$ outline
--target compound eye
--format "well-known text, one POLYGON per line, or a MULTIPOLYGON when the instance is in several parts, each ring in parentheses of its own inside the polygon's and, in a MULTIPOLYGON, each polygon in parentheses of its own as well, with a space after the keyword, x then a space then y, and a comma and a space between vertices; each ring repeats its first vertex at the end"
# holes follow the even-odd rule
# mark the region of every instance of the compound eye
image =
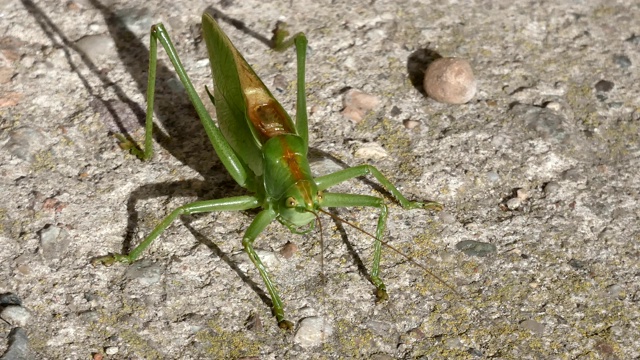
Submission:
POLYGON ((324 195, 322 191, 318 191, 317 196, 318 201, 322 201, 324 199, 324 195))
POLYGON ((286 200, 286 206, 290 208, 294 208, 296 207, 298 203, 295 198, 291 197, 288 197, 286 200))

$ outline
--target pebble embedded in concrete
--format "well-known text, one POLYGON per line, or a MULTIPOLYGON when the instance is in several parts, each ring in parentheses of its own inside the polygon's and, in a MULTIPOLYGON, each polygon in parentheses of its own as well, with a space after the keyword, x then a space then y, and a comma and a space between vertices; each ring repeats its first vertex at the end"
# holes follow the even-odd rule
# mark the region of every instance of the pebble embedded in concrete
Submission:
POLYGON ((515 119, 520 119, 525 125, 528 130, 540 137, 544 139, 554 139, 562 142, 568 139, 568 130, 565 125, 566 116, 549 108, 543 108, 535 106, 523 104, 516 104, 508 111, 513 115, 515 119))
POLYGON ((101 63, 108 59, 117 55, 115 43, 112 37, 106 34, 98 34, 94 35, 88 35, 77 40, 75 44, 82 53, 95 63, 101 63))
POLYGON ((71 240, 69 239, 68 232, 64 229, 57 226, 47 225, 39 232, 40 238, 40 250, 43 257, 47 260, 62 259, 69 246, 71 240))
POLYGON ((37 152, 43 149, 46 143, 45 138, 42 132, 34 128, 28 127, 21 127, 11 130, 8 134, 8 139, 3 146, 3 150, 5 150, 12 155, 24 161, 32 162, 37 152))
POLYGON ((557 182, 553 181, 549 181, 545 186, 544 189, 545 194, 548 195, 554 194, 560 191, 560 186, 557 182))
POLYGON ((474 256, 483 257, 493 253, 497 252, 497 248, 494 244, 488 243, 472 240, 465 240, 458 242, 455 246, 456 249, 461 251, 469 256, 474 256))
POLYGON ((388 156, 387 151, 379 144, 375 142, 370 142, 363 145, 355 151, 354 156, 358 158, 365 159, 380 160, 388 156))
POLYGON ((345 93, 343 101, 344 108, 342 111, 342 115, 356 123, 362 121, 368 112, 377 108, 380 103, 380 99, 376 96, 359 91, 359 90, 352 89, 345 93))
POLYGON ((128 266, 126 270, 126 277, 131 280, 135 280, 139 282, 142 286, 149 286, 159 282, 162 276, 164 270, 162 266, 147 259, 143 259, 128 266))
POLYGON ((490 171, 486 173, 487 180, 489 180, 491 182, 496 182, 500 180, 500 177, 498 173, 494 171, 490 171))
POLYGON ((294 337, 294 342, 304 348, 307 348, 320 345, 328 339, 333 333, 333 328, 329 323, 329 322, 320 317, 309 317, 301 320, 300 325, 294 337))
POLYGON ((17 326, 22 327, 26 326, 31 316, 27 309, 21 306, 15 305, 11 305, 5 307, 0 314, 0 318, 1 318, 8 322, 13 326, 17 326))
POLYGON ((403 126, 404 124, 405 128, 411 130, 418 127, 421 124, 420 121, 407 119, 403 121, 403 126))
POLYGON ((526 201, 528 199, 529 195, 526 189, 517 189, 516 192, 516 197, 522 201, 526 201))
POLYGON ((521 199, 517 197, 509 199, 506 203, 507 207, 511 210, 514 210, 520 207, 521 203, 521 199))

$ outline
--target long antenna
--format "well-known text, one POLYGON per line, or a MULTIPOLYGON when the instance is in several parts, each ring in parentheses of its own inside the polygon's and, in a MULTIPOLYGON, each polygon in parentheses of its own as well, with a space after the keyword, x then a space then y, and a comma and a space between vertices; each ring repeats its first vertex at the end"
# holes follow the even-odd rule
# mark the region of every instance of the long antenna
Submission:
POLYGON ((318 211, 323 213, 340 222, 346 224, 380 242, 385 246, 401 256, 416 266, 435 279, 450 290, 456 295, 461 298, 465 298, 454 287, 450 285, 445 281, 425 266, 417 262, 387 242, 383 240, 377 238, 372 234, 349 222, 343 219, 338 216, 324 210, 318 208, 318 211))
MULTIPOLYGON (((324 245, 323 232, 321 220, 319 216, 316 212, 310 211, 316 218, 316 221, 318 225, 318 229, 320 233, 320 246, 321 252, 320 256, 321 274, 321 279, 320 277, 322 292, 322 306, 325 313, 322 317, 322 327, 321 331, 322 335, 322 342, 324 343, 325 339, 325 335, 326 327, 325 323, 326 319, 326 309, 325 305, 326 295, 326 277, 324 271, 324 245)), ((321 209, 318 210, 322 211, 321 209)))

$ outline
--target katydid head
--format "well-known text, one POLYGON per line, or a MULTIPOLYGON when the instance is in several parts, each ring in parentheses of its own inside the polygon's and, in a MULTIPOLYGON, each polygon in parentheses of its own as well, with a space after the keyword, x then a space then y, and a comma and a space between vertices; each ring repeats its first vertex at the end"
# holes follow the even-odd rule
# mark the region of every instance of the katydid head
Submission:
POLYGON ((292 185, 285 191, 283 195, 276 203, 276 211, 280 214, 278 218, 280 222, 287 226, 292 231, 298 233, 305 233, 313 229, 314 220, 316 219, 316 213, 320 207, 323 199, 322 191, 318 191, 315 182, 308 180, 299 180, 292 185), (312 224, 306 229, 299 229, 307 224, 312 224))

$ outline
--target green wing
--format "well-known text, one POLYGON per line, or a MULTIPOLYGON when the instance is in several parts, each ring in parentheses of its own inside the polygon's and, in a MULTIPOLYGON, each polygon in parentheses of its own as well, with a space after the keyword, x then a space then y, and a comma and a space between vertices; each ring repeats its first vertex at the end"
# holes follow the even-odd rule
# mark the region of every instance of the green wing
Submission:
POLYGON ((262 163, 262 145, 272 137, 282 134, 297 134, 295 126, 289 116, 224 33, 210 14, 204 12, 202 20, 202 25, 214 80, 214 94, 217 118, 220 129, 232 148, 245 163, 258 175, 263 174, 262 163))

